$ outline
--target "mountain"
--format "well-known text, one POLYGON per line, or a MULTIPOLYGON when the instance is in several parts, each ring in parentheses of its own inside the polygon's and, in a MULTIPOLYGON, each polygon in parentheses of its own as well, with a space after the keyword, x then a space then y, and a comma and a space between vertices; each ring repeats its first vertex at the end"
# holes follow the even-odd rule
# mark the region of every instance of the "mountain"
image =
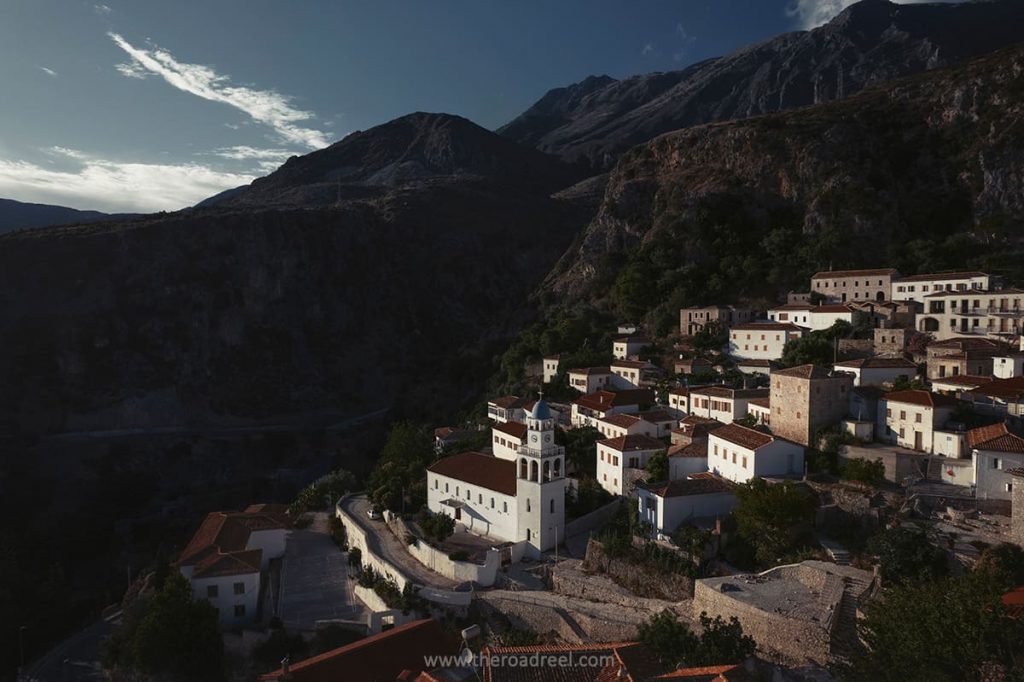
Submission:
POLYGON ((570 308, 587 302, 609 306, 630 319, 655 311, 659 326, 669 327, 680 306, 741 299, 767 305, 790 289, 806 290, 809 276, 818 269, 894 265, 906 274, 947 269, 982 269, 1005 275, 1010 282, 1024 282, 1024 128, 1019 123, 1024 115, 1024 46, 1015 46, 949 69, 933 70, 826 104, 737 121, 708 124, 668 133, 624 153, 610 174, 598 214, 546 283, 546 297, 570 308))
POLYGON ((341 416, 386 408, 417 414, 449 413, 478 390, 480 372, 518 327, 529 296, 592 213, 593 199, 550 196, 576 181, 578 172, 555 158, 510 141, 456 116, 415 114, 351 136, 325 150, 291 160, 278 170, 208 207, 120 222, 34 230, 0 236, 0 386, 0 418, 33 432, 139 428, 184 424, 247 424, 329 408, 341 416))
POLYGON ((133 216, 130 214, 107 214, 96 211, 84 211, 66 207, 22 202, 6 199, 0 199, 0 233, 23 229, 46 226, 76 223, 80 224, 105 220, 124 219, 133 216))
POLYGON ((574 162, 583 162, 598 170, 608 170, 622 151, 665 132, 709 122, 737 119, 835 100, 896 78, 954 64, 1024 40, 1024 4, 1018 0, 996 0, 955 4, 898 4, 882 0, 864 0, 844 10, 826 25, 810 31, 785 34, 719 58, 709 59, 680 71, 642 75, 619 80, 594 76, 572 86, 551 91, 524 113, 498 130, 503 136, 574 162))

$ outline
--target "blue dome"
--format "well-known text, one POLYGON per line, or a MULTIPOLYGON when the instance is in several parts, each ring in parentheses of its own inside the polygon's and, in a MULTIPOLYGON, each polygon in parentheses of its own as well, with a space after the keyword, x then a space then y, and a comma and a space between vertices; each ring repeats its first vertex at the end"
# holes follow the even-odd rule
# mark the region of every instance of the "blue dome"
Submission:
POLYGON ((551 414, 550 409, 546 401, 542 397, 535 402, 529 416, 534 419, 543 420, 551 419, 551 414))

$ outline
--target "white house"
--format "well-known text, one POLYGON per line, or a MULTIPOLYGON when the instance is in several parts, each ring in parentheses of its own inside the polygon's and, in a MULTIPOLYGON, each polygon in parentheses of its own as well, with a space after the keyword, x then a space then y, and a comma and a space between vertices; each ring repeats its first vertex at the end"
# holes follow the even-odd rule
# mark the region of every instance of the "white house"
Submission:
POLYGON ((710 432, 708 439, 708 466, 711 471, 733 482, 744 483, 755 477, 776 476, 791 476, 802 474, 804 470, 804 449, 801 445, 737 424, 729 424, 710 432))
POLYGON ((855 310, 847 304, 833 304, 814 306, 807 304, 787 304, 768 310, 768 317, 772 322, 793 324, 810 329, 812 331, 822 331, 830 328, 838 321, 843 321, 852 324, 855 310))
POLYGON ((994 377, 990 376, 958 375, 953 375, 940 378, 934 378, 930 380, 930 386, 932 391, 939 393, 954 394, 958 394, 978 388, 993 381, 994 377))
POLYGON ((892 282, 890 300, 899 301, 914 301, 924 304, 926 296, 939 292, 964 292, 989 290, 992 285, 992 277, 984 272, 951 272, 949 273, 932 273, 898 278, 892 282))
POLYGON ((807 329, 790 323, 766 322, 755 322, 732 327, 729 332, 729 355, 739 360, 753 359, 774 360, 781 358, 784 346, 788 341, 803 337, 808 331, 807 329))
POLYGON ((645 435, 632 435, 597 441, 597 479, 601 486, 614 495, 622 495, 631 494, 635 479, 643 477, 648 459, 657 452, 666 450, 666 445, 660 441, 645 435))
POLYGON ((651 345, 650 339, 642 336, 632 335, 616 338, 613 342, 613 356, 617 359, 635 359, 641 350, 651 345))
POLYGON ((850 373, 854 376, 854 386, 879 386, 893 383, 898 379, 910 380, 916 377, 918 373, 918 366, 909 360, 902 358, 894 358, 872 357, 844 361, 835 363, 833 367, 834 371, 850 373))
POLYGON ((491 399, 488 403, 488 417, 496 423, 518 422, 522 422, 528 405, 532 402, 527 398, 522 398, 512 395, 508 395, 491 399))
POLYGON ((549 383, 557 377, 559 369, 560 359, 560 355, 556 355, 544 356, 542 360, 543 374, 543 383, 549 383))
POLYGON ((291 524, 283 505, 252 505, 243 512, 215 512, 208 514, 175 565, 190 582, 194 599, 206 600, 218 610, 221 623, 227 626, 240 626, 251 622, 256 618, 262 575, 268 569, 271 559, 283 556, 291 524))
POLYGON ((587 394, 600 390, 611 387, 612 384, 613 374, 610 367, 592 367, 588 368, 569 369, 568 375, 569 385, 582 393, 587 394))
MULTIPOLYGON (((976 498, 980 500, 1010 500, 1015 478, 1007 471, 1024 466, 1024 439, 1009 432, 1004 423, 969 430, 967 435, 968 445, 972 454, 976 498)), ((1021 479, 1016 479, 1017 484, 1024 484, 1021 479)))
POLYGON ((607 439, 631 435, 645 435, 651 437, 657 437, 657 425, 647 421, 635 414, 613 414, 601 419, 595 420, 594 427, 607 439))
POLYGON ((924 390, 904 390, 884 394, 878 401, 878 413, 876 438, 881 441, 920 451, 933 453, 935 448, 935 433, 942 430, 950 420, 958 403, 956 399, 943 394, 932 393, 924 390))
POLYGON ((554 434, 555 420, 545 400, 539 398, 526 418, 526 441, 517 454, 517 462, 479 453, 464 453, 440 459, 427 469, 428 508, 431 512, 449 515, 472 532, 501 540, 526 543, 526 555, 536 559, 564 538, 565 513, 564 502, 566 485, 564 448, 555 444, 554 434))
POLYGON ((637 414, 642 408, 654 403, 654 392, 644 389, 637 390, 615 391, 601 390, 582 396, 573 402, 571 408, 571 424, 576 427, 597 426, 597 421, 614 414, 637 414))
POLYGON ((632 389, 652 386, 656 383, 659 372, 657 367, 649 362, 634 360, 616 360, 611 364, 610 369, 613 375, 611 384, 617 389, 632 389))
POLYGON ((770 426, 771 416, 771 396, 762 398, 755 398, 748 401, 747 406, 747 414, 752 416, 758 424, 770 426))
POLYGON ((683 524, 699 518, 720 517, 729 513, 736 504, 735 484, 708 472, 672 481, 637 485, 639 519, 651 524, 657 537, 668 538, 683 524))
POLYGON ((705 439, 686 443, 671 445, 667 451, 669 462, 669 480, 674 480, 685 478, 689 475, 708 471, 707 451, 709 442, 705 439))
POLYGON ((689 400, 689 413, 719 421, 723 423, 730 423, 747 415, 749 404, 751 400, 770 397, 770 389, 734 389, 721 386, 708 386, 690 390, 689 400))
POLYGON ((1024 375, 1024 352, 1018 351, 1004 355, 998 355, 993 357, 993 373, 995 378, 1004 379, 1018 377, 1024 375))
POLYGON ((495 423, 492 428, 492 447, 494 456, 502 459, 514 461, 520 448, 524 445, 527 432, 526 424, 518 422, 495 423))
POLYGON ((662 408, 658 408, 641 412, 637 415, 646 422, 654 425, 655 429, 652 435, 657 438, 668 438, 673 430, 679 425, 679 417, 672 411, 662 408))

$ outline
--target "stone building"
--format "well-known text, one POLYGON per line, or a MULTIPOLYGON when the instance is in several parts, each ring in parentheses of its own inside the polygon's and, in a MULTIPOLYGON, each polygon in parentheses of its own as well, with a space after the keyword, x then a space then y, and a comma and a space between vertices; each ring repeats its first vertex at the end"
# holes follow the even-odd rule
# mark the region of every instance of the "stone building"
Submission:
POLYGON ((849 396, 853 386, 853 376, 843 373, 831 374, 825 369, 811 364, 772 372, 770 395, 771 414, 770 418, 772 434, 810 447, 814 434, 820 430, 834 426, 847 415, 849 404, 849 396))
POLYGON ((897 328, 893 329, 879 328, 874 329, 874 350, 877 355, 885 357, 902 357, 907 348, 910 338, 916 333, 914 329, 910 328, 897 328))
POLYGON ((1013 476, 1012 504, 1011 519, 1011 537, 1012 541, 1024 548, 1024 467, 1013 469, 1007 472, 1013 476))
POLYGON ((892 268, 818 272, 811 277, 811 291, 825 296, 828 302, 849 302, 869 300, 881 301, 890 299, 891 284, 893 280, 899 278, 899 272, 892 268))
POLYGON ((992 339, 978 338, 951 338, 931 343, 927 346, 927 378, 934 379, 963 375, 980 376, 991 376, 993 372, 993 357, 1004 353, 1007 346, 992 339))
POLYGON ((805 561, 799 564, 780 566, 755 575, 738 575, 697 580, 692 604, 695 616, 705 611, 712 618, 719 616, 726 620, 736 616, 742 623, 744 632, 756 641, 759 652, 771 661, 791 666, 813 664, 825 666, 846 658, 860 646, 856 631, 857 614, 874 593, 874 580, 871 572, 820 561, 805 561))
POLYGON ((692 336, 702 330, 709 322, 718 321, 722 327, 729 328, 736 325, 747 323, 755 319, 756 313, 751 309, 729 306, 720 306, 694 307, 680 309, 680 333, 685 336, 692 336))

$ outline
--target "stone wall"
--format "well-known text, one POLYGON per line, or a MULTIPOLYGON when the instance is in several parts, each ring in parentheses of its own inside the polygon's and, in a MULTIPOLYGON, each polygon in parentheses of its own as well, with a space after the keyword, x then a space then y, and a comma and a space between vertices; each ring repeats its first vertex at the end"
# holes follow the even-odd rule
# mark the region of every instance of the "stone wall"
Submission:
MULTIPOLYGON (((680 574, 667 574, 645 569, 641 566, 619 558, 609 558, 605 553, 602 543, 591 538, 587 546, 586 555, 582 565, 583 570, 592 573, 599 573, 607 576, 618 585, 641 597, 659 599, 670 601, 679 601, 690 598, 693 594, 693 579, 688 576, 680 574)), ((643 541, 636 539, 634 544, 639 546, 643 541)))
POLYGON ((874 342, 870 339, 839 339, 838 344, 838 352, 841 358, 847 359, 862 358, 870 357, 874 352, 874 342))
POLYGON ((1013 480, 1011 522, 1011 537, 1012 541, 1024 548, 1024 476, 1014 476, 1013 480))
POLYGON ((824 378, 810 379, 773 373, 771 377, 771 429, 774 435, 809 447, 812 436, 822 429, 836 426, 846 415, 849 408, 849 396, 853 386, 853 378, 849 375, 840 375, 824 378))
POLYGON ((616 499, 601 508, 565 524, 564 537, 568 538, 601 528, 613 517, 621 504, 623 503, 621 499, 616 499))
POLYGON ((902 357, 906 348, 908 341, 914 333, 913 329, 891 329, 879 328, 874 330, 874 352, 878 355, 885 357, 902 357))
MULTIPOLYGON (((446 552, 433 547, 417 536, 415 543, 406 546, 410 554, 428 568, 457 582, 473 582, 482 587, 490 587, 494 584, 500 564, 500 552, 492 549, 488 551, 483 565, 467 561, 452 561, 446 552)), ((404 542, 407 535, 414 535, 402 517, 395 515, 388 522, 388 526, 397 537, 404 542)))
POLYGON ((838 449, 838 459, 840 464, 852 459, 860 459, 870 461, 881 459, 885 468, 885 480, 900 485, 907 476, 919 476, 923 477, 927 469, 928 456, 923 454, 895 447, 844 445, 838 449))

